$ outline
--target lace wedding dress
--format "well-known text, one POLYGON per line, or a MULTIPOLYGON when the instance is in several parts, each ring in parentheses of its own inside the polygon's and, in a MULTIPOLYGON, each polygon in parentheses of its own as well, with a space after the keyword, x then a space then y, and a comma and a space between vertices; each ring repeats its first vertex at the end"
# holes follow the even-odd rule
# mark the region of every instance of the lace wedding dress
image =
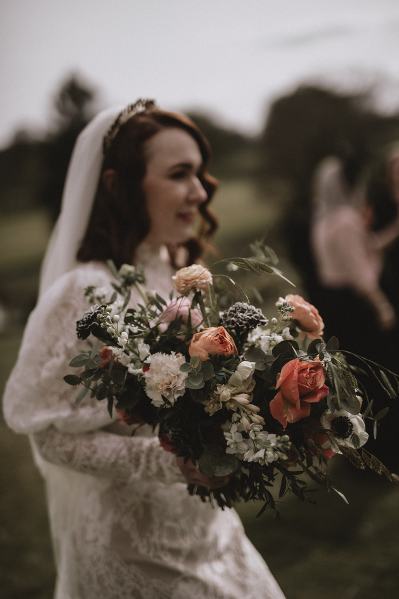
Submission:
MULTIPOLYGON (((75 401, 77 390, 64 383, 69 361, 87 343, 76 339, 75 322, 87 308, 82 291, 87 285, 108 286, 111 276, 104 264, 92 262, 77 267, 58 279, 41 298, 27 325, 17 363, 7 384, 4 401, 4 411, 7 422, 16 432, 30 434, 36 460, 45 479, 57 570, 56 599, 211 599, 283 599, 283 594, 263 560, 248 540, 235 510, 214 508, 189 495, 174 456, 164 451, 150 428, 142 428, 132 437, 128 426, 111 421, 104 402, 85 398, 78 406, 75 401)), ((171 267, 143 246, 138 257, 145 267, 147 286, 164 295, 170 291, 171 267)))

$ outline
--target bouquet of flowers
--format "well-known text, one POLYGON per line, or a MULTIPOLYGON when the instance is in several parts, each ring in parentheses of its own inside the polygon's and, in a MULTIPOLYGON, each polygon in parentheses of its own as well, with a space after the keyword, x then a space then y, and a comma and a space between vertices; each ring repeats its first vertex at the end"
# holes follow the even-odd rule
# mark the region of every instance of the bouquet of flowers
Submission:
MULTIPOLYGON (((110 415, 115 409, 119 418, 129 425, 150 424, 157 432, 164 449, 192 462, 208 477, 226 477, 227 483, 221 488, 210 489, 189 484, 188 491, 225 508, 240 500, 262 500, 265 507, 276 509, 276 500, 290 491, 303 500, 309 496, 312 480, 345 498, 331 483, 327 474, 327 461, 336 454, 342 454, 353 464, 362 469, 367 467, 391 479, 391 474, 380 461, 363 448, 368 438, 364 420, 374 420, 374 430, 386 410, 374 415, 363 377, 359 378, 335 339, 323 340, 323 321, 316 308, 296 294, 277 299, 275 313, 270 318, 248 301, 232 301, 220 281, 228 281, 237 287, 230 275, 215 275, 199 264, 180 269, 173 278, 175 294, 165 298, 145 290, 143 273, 131 265, 123 265, 118 271, 111 265, 115 279, 111 289, 88 287, 85 294, 91 306, 77 323, 77 337, 88 340, 87 350, 74 357, 69 365, 81 371, 64 377, 67 384, 83 386, 76 400, 81 401, 87 392, 101 401, 107 401, 110 415), (132 307, 131 296, 133 289, 138 300, 132 307)), ((230 271, 242 268, 255 272, 281 274, 271 263, 269 250, 258 243, 253 257, 230 260, 228 267, 230 271)), ((397 375, 359 358, 390 396, 398 395, 397 375)))

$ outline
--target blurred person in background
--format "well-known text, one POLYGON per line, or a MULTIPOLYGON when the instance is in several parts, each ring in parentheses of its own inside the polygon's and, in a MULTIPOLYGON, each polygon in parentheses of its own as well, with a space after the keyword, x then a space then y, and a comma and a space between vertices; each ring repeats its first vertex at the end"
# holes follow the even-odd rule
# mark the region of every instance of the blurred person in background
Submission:
POLYGON ((365 186, 362 182, 351 182, 348 172, 349 165, 334 157, 328 157, 317 167, 314 179, 313 212, 312 217, 311 240, 317 271, 319 286, 318 305, 326 320, 327 336, 337 330, 337 325, 342 329, 341 338, 347 348, 359 353, 370 345, 366 353, 376 355, 379 350, 370 334, 370 326, 372 326, 376 339, 395 328, 397 317, 394 307, 381 286, 380 281, 384 265, 384 252, 399 236, 399 216, 397 210, 393 222, 381 230, 374 230, 376 200, 367 197, 365 186), (362 338, 366 328, 368 332, 368 341, 362 338), (334 322, 334 316, 340 314, 340 322, 334 322), (356 306, 355 310, 351 311, 351 306, 356 306))
POLYGON ((171 277, 179 259, 182 266, 196 262, 203 253, 205 238, 211 236, 217 225, 208 208, 217 184, 206 171, 210 152, 207 141, 192 121, 183 115, 162 111, 151 101, 141 100, 121 111, 110 110, 101 113, 80 133, 72 156, 63 193, 62 210, 51 239, 42 268, 39 301, 27 324, 17 362, 5 389, 4 410, 6 421, 13 430, 30 436, 36 462, 45 480, 57 570, 56 599, 190 599, 283 599, 283 593, 259 554, 249 541, 235 511, 216 508, 187 493, 186 482, 215 488, 223 485, 225 478, 209 479, 192 464, 163 450, 151 427, 142 426, 133 437, 124 423, 110 420, 106 404, 88 396, 77 405, 76 390, 62 381, 71 358, 83 348, 75 333, 76 320, 88 309, 83 290, 90 285, 109 288, 113 277, 105 261, 112 259, 117 267, 129 262, 143 267, 148 288, 166 296, 172 289, 171 277))
MULTIPOLYGON (((384 281, 386 270, 385 255, 399 238, 399 191, 398 187, 399 165, 398 155, 390 155, 385 162, 385 183, 390 192, 384 206, 383 198, 365 180, 365 166, 355 153, 347 152, 346 159, 331 156, 326 158, 318 165, 313 178, 313 209, 311 223, 311 244, 316 267, 316 279, 312 289, 312 300, 318 308, 325 322, 325 338, 335 335, 344 349, 364 356, 398 372, 399 364, 397 349, 399 342, 398 312, 399 298, 391 295, 384 281), (386 217, 380 218, 383 210, 386 217)), ((393 401, 388 416, 382 420, 380 426, 385 442, 371 440, 369 446, 392 470, 399 471, 399 401, 393 401)), ((376 383, 372 393, 374 414, 388 405, 380 388, 376 383)), ((368 175, 372 180, 374 176, 371 171, 368 175)))

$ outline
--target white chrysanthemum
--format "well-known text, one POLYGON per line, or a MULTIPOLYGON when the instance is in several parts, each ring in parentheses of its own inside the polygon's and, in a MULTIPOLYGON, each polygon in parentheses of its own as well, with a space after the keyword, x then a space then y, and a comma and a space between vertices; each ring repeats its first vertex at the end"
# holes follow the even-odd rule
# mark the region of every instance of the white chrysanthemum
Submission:
POLYGON ((187 376, 187 372, 181 372, 180 367, 185 363, 185 359, 182 354, 173 352, 168 354, 158 352, 152 355, 149 369, 144 373, 145 381, 145 389, 146 393, 156 407, 160 407, 165 404, 174 404, 176 400, 184 394, 185 390, 185 383, 187 376))
POLYGON ((334 411, 327 410, 321 417, 320 421, 323 428, 331 432, 337 445, 334 444, 333 449, 336 453, 340 453, 338 446, 353 448, 358 448, 364 445, 367 441, 369 436, 365 429, 365 424, 363 418, 360 413, 355 415, 345 410, 340 410, 334 411))

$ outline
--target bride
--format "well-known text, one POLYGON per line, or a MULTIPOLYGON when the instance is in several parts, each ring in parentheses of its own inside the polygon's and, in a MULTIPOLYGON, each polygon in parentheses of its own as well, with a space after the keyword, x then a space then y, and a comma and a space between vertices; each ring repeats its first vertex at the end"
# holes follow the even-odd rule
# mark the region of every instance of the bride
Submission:
POLYGON ((285 597, 264 562, 249 541, 235 511, 215 508, 188 494, 186 484, 193 481, 214 488, 225 481, 207 478, 191 463, 183 463, 161 448, 157 437, 149 427, 141 427, 133 437, 126 425, 110 419, 105 403, 89 398, 76 405, 76 390, 62 381, 70 360, 82 347, 75 334, 75 322, 87 308, 82 290, 89 285, 109 287, 112 277, 105 260, 112 259, 118 267, 125 262, 143 265, 148 288, 166 296, 171 290, 171 277, 175 267, 190 264, 201 256, 203 239, 217 227, 207 207, 217 186, 206 170, 209 153, 208 143, 193 122, 183 115, 160 110, 153 101, 141 100, 118 113, 114 109, 100 113, 78 137, 65 184, 61 214, 51 239, 42 268, 39 301, 28 322, 17 362, 5 389, 4 410, 7 423, 15 432, 29 434, 36 462, 45 480, 57 571, 55 599, 280 599, 285 597), (195 235, 198 220, 201 234, 195 235))

